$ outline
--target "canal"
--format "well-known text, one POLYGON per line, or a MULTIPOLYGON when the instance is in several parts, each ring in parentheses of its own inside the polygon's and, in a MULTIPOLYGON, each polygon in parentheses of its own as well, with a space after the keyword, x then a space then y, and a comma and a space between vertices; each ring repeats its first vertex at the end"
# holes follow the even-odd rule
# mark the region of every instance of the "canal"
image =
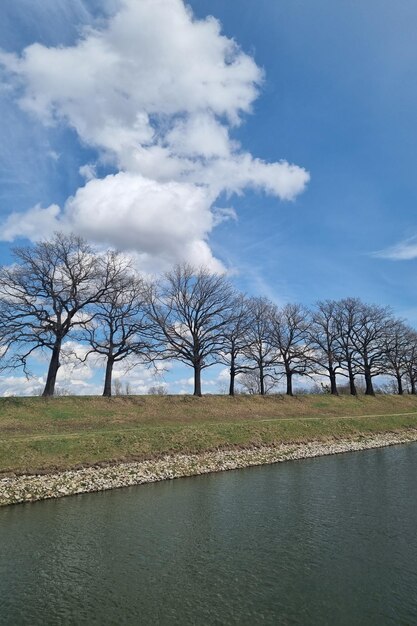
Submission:
POLYGON ((193 624, 260 624, 351 625, 417 624, 417 443, 247 469, 54 500, 0 508, 0 624, 10 626, 28 625, 193 624))

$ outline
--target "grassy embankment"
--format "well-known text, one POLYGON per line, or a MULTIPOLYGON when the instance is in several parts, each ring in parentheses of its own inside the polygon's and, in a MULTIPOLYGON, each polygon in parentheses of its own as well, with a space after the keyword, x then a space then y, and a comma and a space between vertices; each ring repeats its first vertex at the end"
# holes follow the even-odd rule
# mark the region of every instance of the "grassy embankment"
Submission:
POLYGON ((390 432, 417 428, 417 397, 409 396, 400 397, 380 395, 374 398, 362 397, 301 396, 297 398, 241 396, 234 398, 215 396, 196 398, 188 396, 137 397, 133 396, 108 399, 95 397, 29 398, 0 398, 0 473, 26 473, 71 468, 103 462, 144 459, 177 452, 193 453, 220 448, 247 447, 314 440, 324 441, 380 432, 390 432))

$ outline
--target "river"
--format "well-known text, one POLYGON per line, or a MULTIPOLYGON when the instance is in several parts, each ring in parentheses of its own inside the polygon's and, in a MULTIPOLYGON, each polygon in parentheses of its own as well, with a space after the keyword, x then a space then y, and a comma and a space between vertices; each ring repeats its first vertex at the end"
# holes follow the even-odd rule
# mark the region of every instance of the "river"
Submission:
POLYGON ((10 626, 65 625, 244 624, 363 625, 417 624, 417 443, 399 446, 246 469, 98 493, 0 508, 0 624, 10 626))

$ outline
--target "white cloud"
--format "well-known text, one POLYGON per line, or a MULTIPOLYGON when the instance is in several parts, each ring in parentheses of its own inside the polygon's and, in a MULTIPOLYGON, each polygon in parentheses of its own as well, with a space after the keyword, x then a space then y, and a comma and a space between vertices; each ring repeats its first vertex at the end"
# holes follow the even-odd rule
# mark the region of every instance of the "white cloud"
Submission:
POLYGON ((132 360, 126 359, 115 364, 113 372, 113 383, 118 380, 121 385, 121 391, 124 392, 127 384, 131 394, 146 394, 151 386, 163 384, 162 371, 163 364, 156 368, 138 364, 136 360, 132 360))
POLYGON ((232 220, 237 222, 238 218, 237 213, 233 207, 218 207, 214 206, 213 209, 213 217, 215 226, 224 222, 232 220))
POLYGON ((103 366, 103 360, 91 358, 89 360, 87 356, 89 346, 73 340, 68 340, 63 344, 61 354, 61 365, 58 371, 57 382, 62 385, 71 386, 74 384, 83 386, 89 384, 85 381, 91 380, 94 376, 97 365, 103 366))
POLYGON ((87 181, 88 181, 96 177, 96 166, 93 164, 89 163, 81 166, 80 166, 79 170, 79 174, 87 181))
MULTIPOLYGON (((56 390, 57 395, 63 394, 80 395, 96 395, 102 393, 104 381, 105 359, 102 355, 94 354, 87 355, 89 347, 75 340, 68 340, 63 345, 61 356, 61 365, 58 371, 56 390)), ((162 382, 164 372, 171 368, 171 363, 160 362, 155 364, 155 367, 147 367, 136 360, 126 359, 115 364, 113 372, 113 381, 120 380, 123 386, 123 393, 128 382, 132 394, 145 394, 151 386, 162 382)), ((25 396, 40 395, 45 385, 45 374, 39 375, 33 371, 32 376, 0 376, 0 396, 25 396)), ((32 363, 33 369, 45 371, 49 362, 50 353, 37 353, 32 363)))
POLYGON ((380 251, 373 253, 373 256, 390 260, 411 260, 417 258, 417 237, 411 237, 399 243, 380 251))
POLYGON ((211 206, 222 192, 239 194, 249 187, 289 201, 304 190, 310 176, 304 169, 283 161, 268 163, 247 153, 229 135, 251 110, 263 79, 263 73, 252 58, 243 52, 234 41, 222 35, 219 22, 212 17, 197 21, 181 0, 124 0, 116 13, 99 27, 89 27, 74 46, 48 47, 35 42, 19 55, 0 53, 0 62, 6 67, 22 108, 48 124, 66 124, 76 131, 82 143, 97 149, 100 161, 119 169, 118 174, 98 180, 92 167, 84 165, 79 170, 88 183, 69 198, 60 213, 55 205, 42 210, 38 205, 22 216, 11 215, 4 225, 4 238, 9 240, 19 235, 36 238, 36 223, 44 235, 52 225, 68 226, 94 240, 136 250, 148 264, 162 264, 183 259, 215 266, 220 264, 213 258, 208 242, 211 230, 216 225, 211 206))
POLYGON ((34 377, 29 379, 24 376, 0 376, 0 393, 3 397, 39 395, 40 391, 44 385, 44 379, 41 377, 34 377))
POLYGON ((20 58, 10 56, 5 60, 8 67, 23 79, 26 89, 21 105, 46 119, 64 118, 89 142, 111 149, 123 143, 123 137, 146 142, 153 134, 148 115, 177 115, 182 112, 197 113, 208 110, 237 124, 241 112, 249 112, 263 74, 251 57, 242 53, 234 41, 221 35, 218 21, 210 17, 205 20, 196 21, 181 0, 127 0, 122 2, 119 12, 101 29, 88 29, 81 40, 74 46, 49 48, 37 43, 27 47, 20 58))
POLYGON ((17 237, 22 236, 35 241, 41 237, 49 237, 56 229, 61 211, 58 205, 53 204, 46 208, 42 208, 39 204, 31 208, 23 214, 14 212, 9 215, 3 223, 1 237, 2 241, 12 241, 17 237))
POLYGON ((175 154, 186 157, 203 157, 208 159, 218 157, 228 158, 233 145, 230 141, 227 128, 216 120, 214 116, 206 113, 198 113, 188 117, 187 119, 178 120, 166 135, 165 140, 171 151, 175 154))
POLYGON ((220 216, 210 210, 211 200, 208 190, 191 184, 173 182, 160 183, 137 174, 121 172, 102 179, 92 179, 83 187, 78 189, 74 197, 69 198, 62 213, 56 205, 43 209, 37 206, 27 212, 23 221, 20 213, 12 213, 5 221, 2 229, 3 239, 10 241, 19 234, 34 239, 47 236, 58 230, 76 231, 100 243, 110 243, 121 249, 131 249, 140 251, 139 262, 143 270, 153 272, 164 269, 182 257, 196 264, 204 264, 216 271, 223 270, 222 265, 212 255, 207 238, 220 216))
POLYGON ((210 210, 210 198, 206 189, 185 183, 170 182, 160 183, 137 174, 121 172, 101 180, 95 179, 79 190, 66 204, 64 217, 73 230, 80 231, 87 236, 99 241, 112 243, 120 248, 136 249, 152 263, 154 259, 171 263, 183 255, 190 260, 196 262, 203 256, 205 262, 212 266, 216 265, 205 240, 213 226, 213 216, 210 210))

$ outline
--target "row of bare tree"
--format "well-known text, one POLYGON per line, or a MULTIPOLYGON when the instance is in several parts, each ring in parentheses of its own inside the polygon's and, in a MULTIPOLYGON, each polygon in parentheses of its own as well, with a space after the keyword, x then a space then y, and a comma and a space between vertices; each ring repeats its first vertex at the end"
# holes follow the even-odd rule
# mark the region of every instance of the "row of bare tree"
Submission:
POLYGON ((71 338, 88 346, 84 359, 93 353, 101 355, 106 364, 103 396, 112 394, 112 376, 114 365, 125 360, 135 363, 155 364, 158 360, 178 360, 193 368, 194 376, 194 395, 201 396, 201 375, 203 370, 217 363, 228 367, 230 374, 229 394, 234 396, 236 383, 241 377, 250 375, 256 382, 256 390, 264 396, 278 381, 285 380, 287 394, 292 395, 294 377, 327 377, 329 393, 338 394, 337 382, 346 378, 351 394, 356 395, 358 377, 365 380, 365 394, 374 395, 374 377, 382 375, 394 377, 399 395, 406 390, 416 394, 417 368, 417 332, 393 315, 388 308, 364 303, 356 298, 318 302, 311 311, 299 303, 278 307, 266 298, 249 298, 237 292, 225 276, 210 273, 207 269, 181 264, 157 281, 145 279, 135 270, 132 262, 125 255, 112 251, 98 253, 79 237, 57 233, 52 240, 14 249, 15 263, 0 269, 0 349, 2 369, 22 367, 27 374, 30 357, 39 350, 50 352, 50 359, 43 396, 53 396, 64 342, 71 338))

